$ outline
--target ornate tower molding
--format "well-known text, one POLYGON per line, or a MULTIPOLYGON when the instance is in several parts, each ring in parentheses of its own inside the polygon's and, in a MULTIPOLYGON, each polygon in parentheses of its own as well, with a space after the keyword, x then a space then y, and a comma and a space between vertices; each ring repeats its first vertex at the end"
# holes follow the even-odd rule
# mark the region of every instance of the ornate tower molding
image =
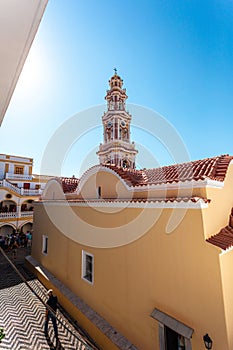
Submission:
POLYGON ((131 116, 125 109, 125 102, 128 97, 126 94, 126 89, 122 89, 123 81, 117 73, 115 68, 115 74, 110 78, 109 83, 110 88, 107 92, 105 98, 107 102, 107 110, 102 117, 103 128, 104 132, 104 142, 100 144, 98 153, 100 164, 109 164, 124 168, 128 168, 135 169, 135 157, 138 152, 135 148, 134 142, 130 143, 130 130, 131 116))

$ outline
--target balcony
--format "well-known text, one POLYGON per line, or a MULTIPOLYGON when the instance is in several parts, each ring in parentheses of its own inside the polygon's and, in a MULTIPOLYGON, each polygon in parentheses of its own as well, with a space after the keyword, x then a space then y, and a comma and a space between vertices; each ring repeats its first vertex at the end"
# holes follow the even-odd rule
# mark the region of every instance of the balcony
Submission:
POLYGON ((35 190, 37 189, 25 189, 21 188, 20 190, 20 194, 23 196, 38 196, 42 194, 42 190, 41 189, 35 190))
POLYGON ((1 182, 0 180, 0 187, 4 187, 8 188, 12 191, 22 196, 38 196, 42 194, 42 190, 40 189, 29 189, 19 188, 15 186, 6 180, 2 180, 1 182))
POLYGON ((21 213, 15 212, 4 212, 0 213, 0 222, 5 220, 8 219, 8 220, 11 219, 13 220, 23 218, 21 217, 26 218, 26 217, 32 219, 33 217, 33 211, 26 211, 22 212, 19 212, 21 213))
POLYGON ((33 217, 33 211, 31 210, 32 211, 27 211, 21 212, 21 216, 19 217, 33 217))
POLYGON ((14 212, 3 212, 1 213, 0 214, 0 220, 7 219, 12 219, 10 218, 14 219, 20 216, 18 216, 18 213, 14 212))
MULTIPOLYGON (((99 148, 99 152, 104 152, 109 150, 110 149, 115 148, 113 149, 118 149, 120 148, 125 149, 130 151, 135 150, 135 144, 133 142, 131 143, 120 140, 115 140, 117 141, 110 140, 112 141, 102 144, 100 144, 99 148)), ((135 152, 137 152, 136 150, 135 152)))
POLYGON ((26 181, 34 179, 33 178, 33 176, 28 174, 18 174, 10 173, 6 173, 6 179, 17 180, 23 181, 26 180, 26 181))
POLYGON ((0 187, 5 187, 9 189, 18 194, 20 194, 20 191, 21 189, 13 185, 9 182, 4 179, 5 180, 0 181, 0 187))

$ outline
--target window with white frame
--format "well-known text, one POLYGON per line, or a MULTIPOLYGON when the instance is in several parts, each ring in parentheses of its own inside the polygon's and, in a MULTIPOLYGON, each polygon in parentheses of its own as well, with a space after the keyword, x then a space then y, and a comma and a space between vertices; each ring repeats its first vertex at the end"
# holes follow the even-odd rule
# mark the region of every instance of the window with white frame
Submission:
POLYGON ((83 250, 82 253, 82 278, 92 284, 94 283, 94 256, 91 254, 83 250))
POLYGON ((48 236, 44 235, 42 237, 42 253, 45 255, 49 254, 48 253, 48 236))

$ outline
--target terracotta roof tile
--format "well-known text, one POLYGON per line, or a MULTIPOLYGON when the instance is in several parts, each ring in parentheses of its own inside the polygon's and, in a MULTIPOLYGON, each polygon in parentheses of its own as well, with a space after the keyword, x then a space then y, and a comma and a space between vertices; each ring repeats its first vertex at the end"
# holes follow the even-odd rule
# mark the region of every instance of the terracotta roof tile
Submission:
MULTIPOLYGON (((218 181, 224 181, 228 167, 233 157, 228 155, 222 155, 216 157, 193 161, 185 163, 166 166, 158 168, 137 170, 135 169, 126 169, 112 165, 101 165, 107 168, 111 169, 117 173, 128 185, 134 187, 139 186, 164 184, 171 183, 175 183, 194 180, 197 181, 206 179, 206 178, 218 181)), ((64 193, 71 193, 75 191, 80 180, 76 178, 63 178, 65 177, 59 179, 61 181, 64 193)))
POLYGON ((75 191, 78 185, 79 181, 79 179, 72 177, 73 178, 61 177, 60 180, 62 184, 63 192, 66 193, 71 193, 75 191))
POLYGON ((107 202, 111 203, 120 202, 125 202, 138 203, 145 202, 143 203, 157 202, 162 203, 162 202, 166 203, 170 202, 174 203, 175 202, 181 203, 179 202, 186 202, 186 203, 190 201, 196 203, 199 201, 201 201, 205 203, 209 203, 210 201, 211 200, 205 198, 194 196, 196 197, 177 197, 157 198, 131 198, 129 199, 125 198, 119 199, 111 198, 107 198, 101 199, 103 198, 97 199, 81 199, 76 198, 67 200, 70 202, 82 202, 80 203, 88 202, 92 203, 97 202, 102 202, 106 203, 107 202))
POLYGON ((231 160, 233 160, 233 156, 226 155, 222 155, 216 157, 179 164, 177 164, 151 169, 136 170, 132 169, 125 169, 111 165, 104 165, 109 168, 110 168, 116 172, 120 177, 124 179, 129 186, 139 186, 153 184, 162 184, 195 180, 197 181, 206 179, 206 178, 218 181, 224 181, 226 174, 227 170, 231 160))
POLYGON ((220 232, 212 236, 206 240, 208 242, 214 245, 219 247, 224 250, 225 250, 233 246, 233 208, 229 219, 229 225, 228 225, 220 230, 220 232))

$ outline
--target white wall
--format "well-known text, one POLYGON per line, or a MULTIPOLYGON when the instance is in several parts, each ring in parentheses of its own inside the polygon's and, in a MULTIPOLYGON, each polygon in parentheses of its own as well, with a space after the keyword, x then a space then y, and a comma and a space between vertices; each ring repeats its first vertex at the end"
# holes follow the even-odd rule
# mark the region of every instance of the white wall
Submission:
POLYGON ((1 162, 0 163, 0 179, 3 179, 4 177, 5 164, 1 162))

